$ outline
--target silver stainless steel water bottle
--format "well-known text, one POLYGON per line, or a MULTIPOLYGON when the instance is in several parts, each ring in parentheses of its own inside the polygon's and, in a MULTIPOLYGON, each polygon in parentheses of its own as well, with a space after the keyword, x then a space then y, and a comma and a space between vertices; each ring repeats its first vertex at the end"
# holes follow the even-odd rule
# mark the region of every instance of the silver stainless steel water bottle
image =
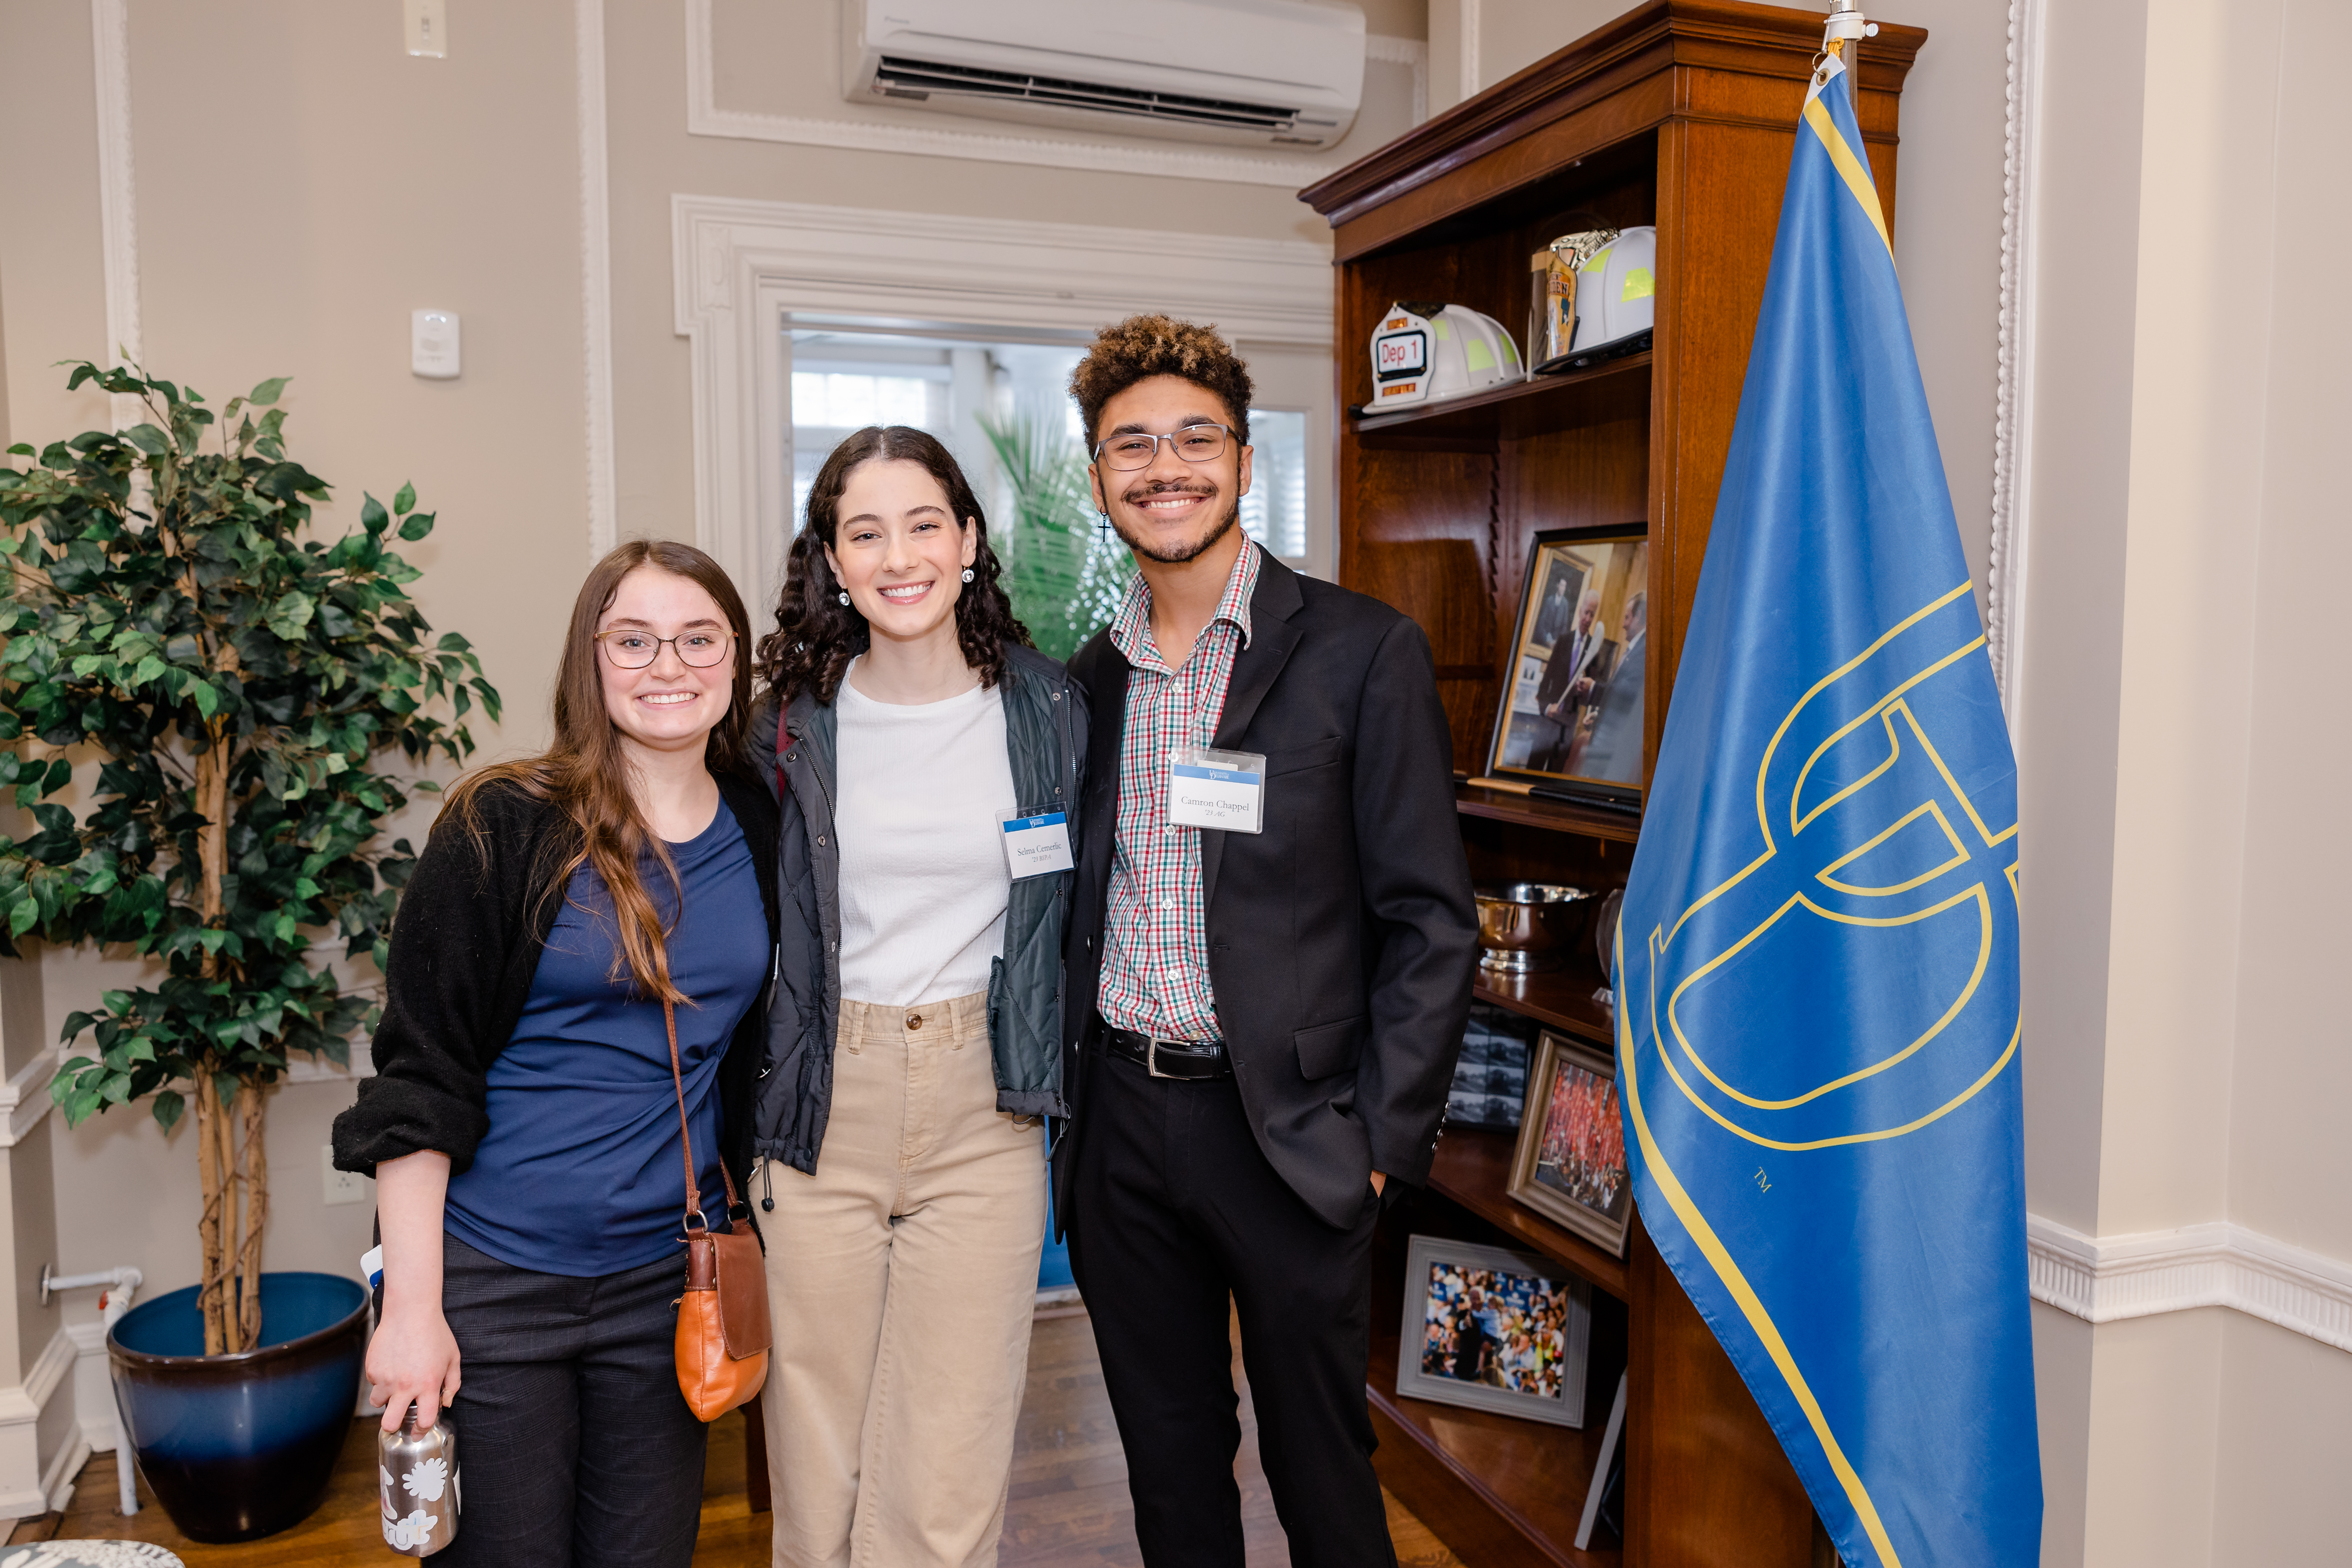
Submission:
POLYGON ((383 1533, 394 1552, 422 1558, 450 1545, 457 1531, 461 1504, 455 1433, 445 1410, 431 1427, 419 1427, 417 1406, 413 1401, 398 1432, 379 1431, 379 1477, 383 1533))

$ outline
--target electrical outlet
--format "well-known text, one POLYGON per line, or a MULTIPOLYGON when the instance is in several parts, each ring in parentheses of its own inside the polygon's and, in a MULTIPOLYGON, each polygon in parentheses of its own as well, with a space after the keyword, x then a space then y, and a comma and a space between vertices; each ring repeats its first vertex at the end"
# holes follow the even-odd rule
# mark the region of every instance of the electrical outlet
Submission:
POLYGON ((324 1203, 329 1205, 357 1204, 368 1200, 369 1179, 361 1174, 339 1170, 334 1166, 331 1144, 322 1145, 322 1166, 324 1173, 324 1203))

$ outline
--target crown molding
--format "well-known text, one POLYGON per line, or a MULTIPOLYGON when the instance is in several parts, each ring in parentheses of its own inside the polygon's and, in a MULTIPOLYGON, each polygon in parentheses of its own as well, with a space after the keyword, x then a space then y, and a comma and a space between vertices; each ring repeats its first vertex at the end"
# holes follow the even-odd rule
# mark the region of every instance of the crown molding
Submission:
POLYGON ((1213 324, 1231 341, 1328 351, 1331 341, 1329 253, 1321 244, 1083 225, 966 217, 677 194, 672 197, 675 331, 690 340, 697 543, 721 563, 749 602, 766 603, 777 584, 793 528, 785 442, 791 419, 780 335, 795 315, 966 336, 1087 333, 1139 308, 1213 324), (940 236, 955 235, 954 266, 938 265, 940 236))
MULTIPOLYGON (((694 135, 1108 172, 1140 174, 1295 189, 1326 177, 1343 166, 1339 162, 1297 154, 1229 153, 1170 145, 1013 134, 908 124, 891 121, 779 115, 719 108, 715 92, 713 0, 687 0, 688 133, 694 135)), ((1367 60, 1412 66, 1415 121, 1426 116, 1428 48, 1421 40, 1367 35, 1367 60)))
POLYGON ((2352 1351, 2352 1265, 2228 1222, 2210 1222, 2168 1231, 2092 1237, 2043 1216, 2028 1214, 2029 1286, 2032 1298, 2094 1324, 2214 1306, 2228 1307, 2341 1350, 2352 1351))
POLYGON ((616 460, 613 374, 613 318, 604 0, 574 0, 577 124, 579 149, 588 521, 591 562, 600 559, 618 543, 616 460))
POLYGON ((2034 244, 2044 0, 2011 0, 2008 13, 2006 131, 1992 496, 1987 575, 1987 634, 1990 655, 2014 746, 2022 737, 2023 603, 2027 581, 2035 356, 2034 302, 2039 256, 2034 244))

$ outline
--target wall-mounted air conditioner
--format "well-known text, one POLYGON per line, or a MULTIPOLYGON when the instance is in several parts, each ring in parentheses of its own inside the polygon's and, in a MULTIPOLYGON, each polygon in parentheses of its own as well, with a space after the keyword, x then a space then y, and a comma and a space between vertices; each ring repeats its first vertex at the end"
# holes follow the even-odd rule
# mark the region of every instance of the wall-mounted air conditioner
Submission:
POLYGON ((1353 5, 1298 0, 844 0, 845 96, 855 101, 920 106, 958 113, 1194 141, 1307 148, 1330 147, 1347 134, 1360 104, 1365 53, 1364 16, 1353 5))

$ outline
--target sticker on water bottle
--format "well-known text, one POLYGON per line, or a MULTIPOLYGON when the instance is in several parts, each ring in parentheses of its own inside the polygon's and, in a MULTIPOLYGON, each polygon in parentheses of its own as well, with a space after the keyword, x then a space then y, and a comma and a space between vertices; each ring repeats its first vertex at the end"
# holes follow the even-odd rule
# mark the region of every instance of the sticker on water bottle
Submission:
POLYGON ((1014 879, 1073 868, 1074 861, 1068 836, 1066 813, 1057 810, 1035 814, 1006 813, 1000 818, 1010 873, 1014 879))
POLYGON ((1262 831, 1265 755, 1184 746, 1171 752, 1168 803, 1170 822, 1177 826, 1257 834, 1262 831))

